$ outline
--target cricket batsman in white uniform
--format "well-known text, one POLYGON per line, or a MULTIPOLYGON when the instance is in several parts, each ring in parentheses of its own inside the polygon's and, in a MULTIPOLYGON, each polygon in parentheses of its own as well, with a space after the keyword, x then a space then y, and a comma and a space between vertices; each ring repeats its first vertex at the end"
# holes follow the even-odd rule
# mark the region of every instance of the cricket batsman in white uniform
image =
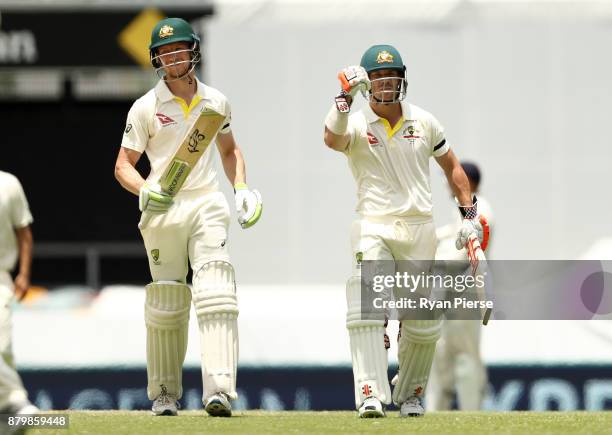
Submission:
MULTIPOLYGON (((443 411, 452 409, 452 402, 456 391, 458 408, 465 411, 475 411, 481 408, 487 385, 487 373, 480 354, 480 346, 481 320, 444 320, 440 339, 438 343, 432 369, 431 377, 427 392, 427 404, 429 409, 435 411, 443 411)), ((450 261, 458 265, 464 264, 463 274, 470 274, 470 263, 465 250, 459 251, 455 249, 455 236, 461 225, 461 220, 455 215, 455 222, 436 229, 438 244, 435 260, 450 261)), ((481 173, 477 165, 471 162, 462 162, 461 164, 468 178, 471 191, 478 196, 478 214, 486 218, 489 231, 493 231, 494 219, 491 206, 479 192, 481 173)), ((491 241, 489 240, 487 246, 482 246, 486 251, 488 260, 490 259, 491 241)))
POLYGON ((432 200, 429 177, 429 161, 432 156, 442 168, 457 199, 464 219, 457 237, 457 249, 463 249, 470 235, 482 236, 482 228, 477 218, 476 206, 471 196, 467 178, 445 137, 442 126, 429 112, 404 101, 407 84, 405 67, 398 51, 390 45, 375 45, 364 53, 360 65, 347 67, 338 75, 343 88, 325 119, 324 140, 327 146, 346 155, 357 186, 357 211, 360 216, 352 225, 352 246, 355 275, 347 281, 347 324, 350 340, 354 377, 355 401, 360 417, 385 417, 384 406, 393 402, 400 407, 400 416, 420 416, 424 414, 422 401, 441 328, 439 320, 403 320, 399 348, 399 379, 391 396, 388 374, 388 360, 383 338, 385 333, 384 320, 363 320, 360 311, 360 281, 358 263, 363 260, 433 260, 436 248, 436 238, 432 215, 432 200), (361 91, 369 103, 361 110, 348 116, 354 96, 361 91))
POLYGON ((16 177, 8 173, 0 171, 0 414, 30 414, 38 412, 37 408, 29 402, 27 393, 15 368, 13 359, 11 333, 12 335, 11 305, 15 297, 22 300, 30 285, 30 274, 33 240, 30 226, 33 220, 22 186, 16 177), (10 272, 15 266, 18 260, 19 265, 15 281, 11 277, 10 272))
POLYGON ((177 415, 177 400, 182 396, 182 367, 187 346, 189 312, 192 299, 198 319, 201 341, 204 409, 212 416, 231 416, 230 400, 236 399, 236 374, 238 354, 237 303, 234 270, 228 254, 227 243, 230 211, 224 195, 219 190, 213 159, 215 139, 226 175, 234 187, 239 222, 244 229, 254 225, 261 215, 262 203, 260 194, 246 186, 244 159, 231 131, 229 103, 223 93, 197 80, 194 70, 200 59, 200 39, 187 22, 179 18, 167 18, 160 21, 152 31, 150 50, 151 62, 161 79, 155 87, 135 102, 130 110, 115 168, 116 178, 124 188, 138 196, 142 215, 139 226, 147 252, 153 282, 146 286, 145 319, 147 330, 147 356, 148 396, 153 402, 152 410, 155 415, 177 415), (134 167, 143 152, 147 154, 152 169, 145 182, 134 167), (192 292, 185 282, 190 263, 193 273, 192 292))

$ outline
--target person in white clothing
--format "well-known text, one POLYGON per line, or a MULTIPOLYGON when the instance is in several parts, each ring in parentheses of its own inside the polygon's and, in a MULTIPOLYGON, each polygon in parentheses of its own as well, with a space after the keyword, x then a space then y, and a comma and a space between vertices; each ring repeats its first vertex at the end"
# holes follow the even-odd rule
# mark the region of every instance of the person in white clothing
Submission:
MULTIPOLYGON (((442 334, 438 343, 433 363, 431 376, 427 391, 427 405, 430 410, 437 411, 450 410, 456 393, 458 409, 472 412, 481 408, 487 384, 487 373, 480 354, 480 334, 482 325, 480 320, 453 320, 443 320, 442 334)), ((466 251, 456 251, 454 238, 461 225, 460 220, 453 216, 454 222, 437 229, 438 248, 436 254, 436 260, 449 261, 458 269, 457 273, 470 274, 470 266, 466 251)), ((462 166, 469 180, 471 191, 478 196, 478 210, 480 215, 485 217, 490 231, 493 231, 494 219, 490 204, 479 192, 481 180, 481 171, 475 163, 462 161, 462 166)), ((487 259, 491 259, 491 242, 489 239, 486 249, 487 259)))
POLYGON ((30 271, 31 267, 33 239, 30 226, 33 220, 24 191, 18 179, 13 175, 6 172, 0 171, 0 414, 9 414, 13 413, 30 414, 38 412, 37 408, 29 402, 27 393, 17 372, 15 367, 12 349, 12 331, 11 306, 16 297, 19 300, 23 299, 30 285, 30 271), (10 273, 18 262, 17 275, 13 281, 10 273))
POLYGON ((376 45, 369 48, 362 57, 360 65, 347 67, 339 75, 342 87, 325 120, 324 141, 328 147, 345 154, 357 185, 357 211, 360 216, 352 225, 352 245, 355 273, 347 283, 347 327, 349 334, 353 365, 356 408, 360 417, 385 417, 384 407, 392 401, 400 408, 400 416, 420 416, 424 414, 422 401, 440 329, 440 320, 402 320, 399 347, 399 377, 392 396, 389 385, 387 356, 383 339, 385 319, 364 320, 360 314, 360 262, 366 260, 424 260, 422 264, 433 263, 436 246, 435 228, 432 219, 432 198, 430 186, 429 163, 432 156, 442 168, 457 199, 464 219, 457 240, 457 249, 463 249, 470 235, 475 234, 482 238, 482 227, 478 221, 467 178, 445 137, 441 124, 428 112, 404 100, 407 85, 405 67, 398 51, 391 45, 376 45), (359 91, 366 97, 368 105, 349 116, 351 104, 359 91))
POLYGON ((123 187, 139 197, 139 204, 142 215, 139 226, 147 252, 153 282, 146 286, 145 319, 147 330, 147 356, 148 396, 153 402, 153 415, 177 415, 177 401, 182 397, 182 367, 187 346, 187 334, 190 306, 193 299, 200 329, 204 408, 211 416, 231 416, 231 400, 236 399, 236 374, 238 353, 237 304, 234 270, 228 254, 229 207, 223 194, 219 192, 216 173, 212 162, 214 147, 209 145, 215 140, 226 175, 234 187, 239 223, 244 229, 254 225, 261 215, 262 205, 260 193, 247 187, 243 156, 233 137, 230 124, 230 105, 222 93, 196 79, 194 68, 200 60, 200 39, 187 22, 179 18, 164 18, 154 27, 151 38, 150 51, 151 62, 161 79, 155 87, 135 102, 129 112, 123 138, 115 166, 115 176, 123 187), (182 140, 189 131, 189 153, 200 153, 178 193, 163 190, 158 182, 168 167, 176 162, 175 156, 182 140), (212 113, 224 117, 217 130, 206 137, 199 129, 191 131, 201 117, 212 113), (152 169, 145 182, 134 166, 145 151, 152 169), (185 283, 190 264, 193 272, 193 291, 185 283))

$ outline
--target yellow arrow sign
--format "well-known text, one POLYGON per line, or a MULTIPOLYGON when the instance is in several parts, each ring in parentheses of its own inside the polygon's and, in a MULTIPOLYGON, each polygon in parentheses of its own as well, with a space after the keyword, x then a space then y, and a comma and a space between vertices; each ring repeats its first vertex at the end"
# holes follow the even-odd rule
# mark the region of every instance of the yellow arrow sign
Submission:
POLYGON ((151 32, 153 28, 161 19, 165 18, 165 15, 157 9, 153 8, 145 9, 134 18, 122 32, 118 36, 118 43, 136 62, 144 67, 150 66, 149 50, 148 47, 150 43, 151 32))

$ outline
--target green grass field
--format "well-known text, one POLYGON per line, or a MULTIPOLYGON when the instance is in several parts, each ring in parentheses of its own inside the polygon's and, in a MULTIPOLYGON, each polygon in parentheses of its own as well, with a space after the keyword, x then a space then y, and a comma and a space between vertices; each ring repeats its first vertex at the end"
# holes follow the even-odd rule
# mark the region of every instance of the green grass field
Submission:
POLYGON ((184 411, 177 417, 153 417, 148 412, 99 411, 95 412, 70 412, 70 426, 68 430, 29 430, 28 434, 208 434, 392 434, 420 433, 437 434, 443 433, 462 434, 612 434, 612 412, 479 412, 475 413, 449 412, 430 413, 421 418, 399 418, 398 412, 390 412, 386 419, 358 419, 354 412, 278 412, 256 411, 236 412, 233 418, 210 418, 202 411, 184 411))

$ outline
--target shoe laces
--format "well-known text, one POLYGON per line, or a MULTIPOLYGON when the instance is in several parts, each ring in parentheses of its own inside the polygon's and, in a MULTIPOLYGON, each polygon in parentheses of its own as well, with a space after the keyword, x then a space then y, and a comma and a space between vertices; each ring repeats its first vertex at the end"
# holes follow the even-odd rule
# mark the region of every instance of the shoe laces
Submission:
POLYGON ((406 403, 410 405, 419 406, 421 405, 421 402, 419 398, 415 396, 412 396, 406 400, 406 403))
POLYGON ((172 401, 167 391, 167 389, 165 385, 161 385, 161 392, 157 399, 160 404, 164 405, 168 405, 172 403, 172 401))

